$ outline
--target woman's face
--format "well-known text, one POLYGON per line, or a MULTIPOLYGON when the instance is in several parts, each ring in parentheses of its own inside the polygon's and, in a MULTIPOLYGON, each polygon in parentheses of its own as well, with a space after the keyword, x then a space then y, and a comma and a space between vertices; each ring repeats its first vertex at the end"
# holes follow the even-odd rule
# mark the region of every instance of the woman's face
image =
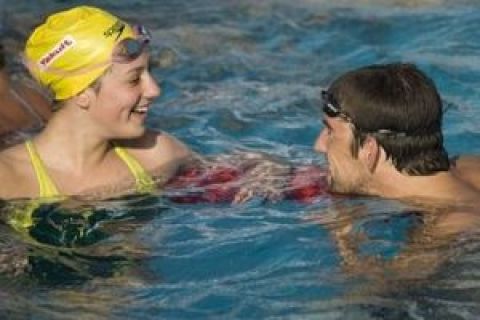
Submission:
POLYGON ((160 95, 161 91, 155 80, 152 76, 149 70, 149 54, 145 51, 136 59, 128 63, 113 63, 109 71, 105 74, 101 80, 100 87, 95 96, 94 104, 91 108, 94 118, 100 125, 101 130, 105 133, 106 137, 111 139, 118 138, 134 138, 143 135, 145 131, 144 123, 148 109, 152 106, 153 100, 160 95))

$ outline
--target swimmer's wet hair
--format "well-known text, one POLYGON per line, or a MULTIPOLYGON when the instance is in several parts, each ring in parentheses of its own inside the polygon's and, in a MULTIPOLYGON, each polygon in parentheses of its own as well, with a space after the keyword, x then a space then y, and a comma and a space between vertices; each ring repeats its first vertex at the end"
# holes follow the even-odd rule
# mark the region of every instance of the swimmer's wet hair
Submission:
POLYGON ((441 98, 433 81, 413 64, 397 63, 367 66, 347 73, 336 79, 328 90, 334 97, 342 110, 348 114, 353 124, 354 141, 352 145, 352 152, 354 156, 358 156, 358 151, 368 135, 372 135, 385 150, 387 158, 391 159, 397 170, 412 175, 426 175, 448 170, 450 166, 448 156, 443 144, 442 123, 443 111, 441 98))

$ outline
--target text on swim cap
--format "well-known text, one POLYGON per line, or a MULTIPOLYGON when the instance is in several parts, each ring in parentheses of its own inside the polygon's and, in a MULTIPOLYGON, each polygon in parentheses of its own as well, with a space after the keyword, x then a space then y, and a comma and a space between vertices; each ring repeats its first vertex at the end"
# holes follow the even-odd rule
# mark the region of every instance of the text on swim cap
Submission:
POLYGON ((105 37, 109 37, 116 33, 118 33, 116 39, 114 40, 117 40, 123 32, 125 28, 125 23, 122 22, 118 20, 116 22, 103 33, 105 37))
POLYGON ((59 57, 66 53, 66 52, 76 44, 76 42, 72 36, 68 35, 67 35, 48 52, 42 57, 40 59, 38 63, 39 65, 42 70, 46 69, 49 65, 59 57))

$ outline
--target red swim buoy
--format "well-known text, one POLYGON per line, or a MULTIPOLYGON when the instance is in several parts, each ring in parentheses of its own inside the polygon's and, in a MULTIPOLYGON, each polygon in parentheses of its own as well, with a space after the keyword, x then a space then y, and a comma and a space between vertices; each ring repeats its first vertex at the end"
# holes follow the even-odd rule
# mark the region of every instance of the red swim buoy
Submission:
POLYGON ((218 166, 213 168, 188 168, 182 171, 167 184, 168 190, 180 190, 184 191, 182 194, 169 197, 171 201, 178 203, 196 203, 207 202, 211 203, 224 202, 229 202, 233 201, 235 195, 238 190, 238 186, 233 183, 241 176, 242 172, 235 168, 228 166, 218 166))
MULTIPOLYGON (((171 191, 178 190, 183 191, 178 195, 174 195, 168 196, 170 200, 177 203, 209 203, 232 202, 241 185, 241 179, 244 172, 231 166, 226 165, 209 168, 188 168, 183 170, 168 183, 166 187, 171 191)), ((327 187, 324 170, 315 166, 302 166, 294 169, 291 177, 287 177, 290 181, 284 193, 286 199, 294 200, 304 202, 311 202, 318 197, 327 194, 327 187)))
POLYGON ((294 173, 290 182, 290 187, 286 194, 286 198, 289 199, 305 202, 312 202, 316 197, 327 194, 327 183, 325 178, 326 176, 325 171, 319 167, 315 166, 302 166, 294 169, 294 173))

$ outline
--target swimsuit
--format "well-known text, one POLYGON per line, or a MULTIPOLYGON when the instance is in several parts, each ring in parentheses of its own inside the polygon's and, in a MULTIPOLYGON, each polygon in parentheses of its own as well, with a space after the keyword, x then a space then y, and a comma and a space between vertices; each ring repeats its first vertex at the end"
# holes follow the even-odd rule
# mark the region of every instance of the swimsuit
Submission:
MULTIPOLYGON (((16 230, 26 229, 34 225, 32 215, 35 210, 43 204, 47 204, 65 199, 65 196, 60 193, 56 185, 50 176, 42 160, 36 150, 31 140, 26 140, 25 145, 28 153, 36 176, 39 187, 39 194, 38 198, 27 202, 23 207, 12 210, 9 222, 16 230)), ((146 171, 138 161, 123 148, 118 146, 114 146, 114 151, 127 166, 135 179, 136 191, 140 193, 148 193, 153 191, 155 183, 153 179, 146 171)))
POLYGON ((138 161, 123 148, 118 146, 114 146, 114 150, 120 158, 127 166, 135 179, 136 191, 139 193, 149 193, 153 191, 154 187, 154 182, 152 178, 146 171, 138 161))
MULTIPOLYGON (((31 140, 27 140, 25 145, 29 154, 32 165, 36 174, 39 187, 39 197, 43 198, 62 197, 55 184, 48 174, 46 169, 31 140)), ((135 179, 136 187, 136 191, 140 193, 147 193, 153 191, 154 182, 152 178, 135 158, 127 152, 124 148, 115 145, 114 150, 121 160, 125 163, 135 179)))
POLYGON ((25 143, 25 146, 29 155, 37 180, 39 187, 39 198, 50 198, 59 197, 60 193, 57 188, 55 184, 48 174, 48 173, 43 162, 36 151, 34 146, 31 140, 27 140, 25 143))

